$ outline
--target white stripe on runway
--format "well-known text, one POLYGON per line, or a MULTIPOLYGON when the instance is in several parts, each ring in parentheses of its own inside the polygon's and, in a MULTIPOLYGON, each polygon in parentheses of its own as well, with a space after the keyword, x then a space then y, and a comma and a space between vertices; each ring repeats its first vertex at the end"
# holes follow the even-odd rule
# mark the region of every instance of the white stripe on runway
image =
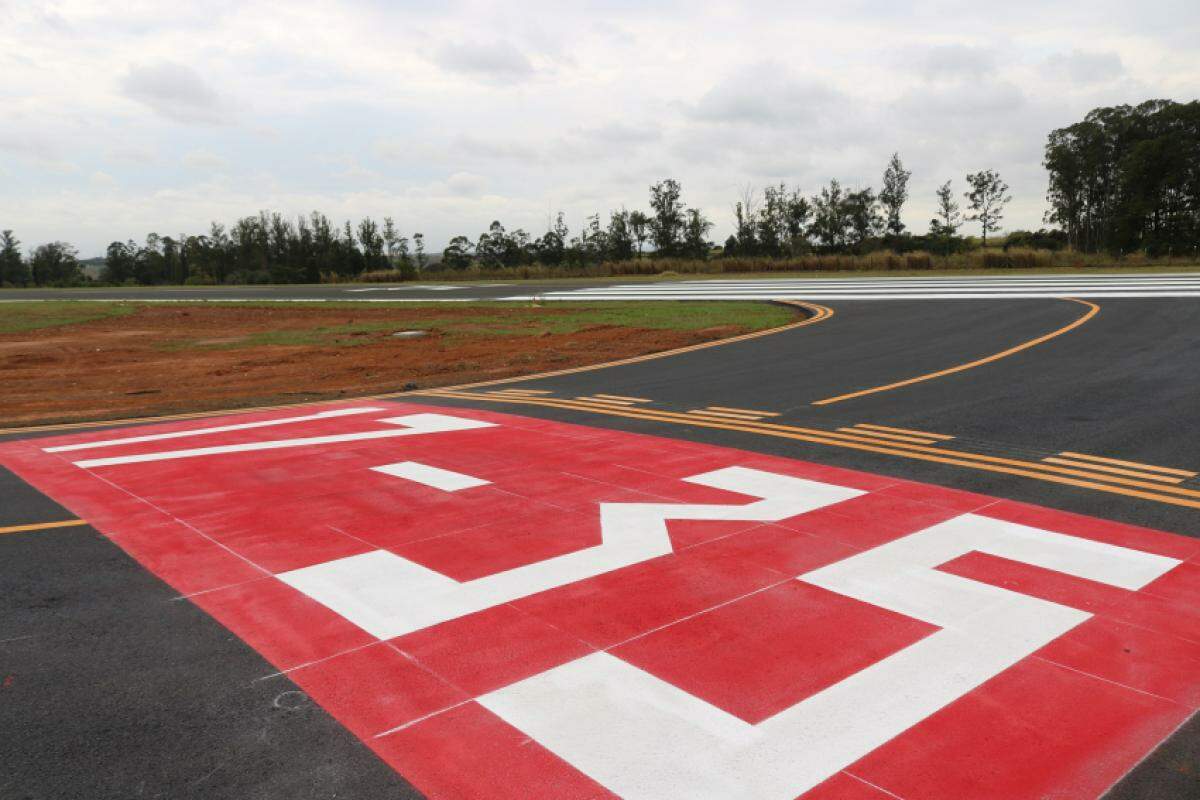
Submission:
POLYGON ((378 407, 357 407, 331 410, 308 415, 266 420, 254 422, 186 430, 81 443, 47 448, 43 448, 44 452, 53 453, 75 451, 79 450, 188 437, 243 430, 341 417, 386 410, 378 407))
POLYGON ((179 450, 152 452, 105 458, 91 459, 74 462, 75 466, 85 469, 128 464, 152 462, 227 454, 373 440, 423 434, 467 430, 479 428, 494 427, 494 423, 434 413, 423 413, 376 420, 375 422, 402 427, 398 429, 380 429, 341 434, 255 442, 179 450))
POLYGON ((802 278, 719 280, 696 280, 666 283, 625 284, 548 292, 540 296, 548 300, 740 300, 785 299, 827 300, 1029 299, 1071 297, 1113 298, 1200 297, 1200 274, 1148 274, 1144 275, 1102 275, 1002 276, 863 278, 802 278))
POLYGON ((1200 289, 1193 291, 1152 292, 1124 291, 1104 293, 1083 291, 989 293, 981 292, 958 293, 940 292, 927 292, 912 294, 880 293, 855 294, 820 292, 786 291, 752 294, 735 292, 715 294, 689 294, 663 295, 632 293, 605 295, 592 295, 564 294, 552 296, 518 296, 503 298, 508 301, 528 301, 541 300, 594 302, 610 300, 636 301, 641 300, 762 300, 767 299, 826 300, 899 300, 968 299, 1050 299, 1068 297, 1106 299, 1137 298, 1183 298, 1200 297, 1200 289))

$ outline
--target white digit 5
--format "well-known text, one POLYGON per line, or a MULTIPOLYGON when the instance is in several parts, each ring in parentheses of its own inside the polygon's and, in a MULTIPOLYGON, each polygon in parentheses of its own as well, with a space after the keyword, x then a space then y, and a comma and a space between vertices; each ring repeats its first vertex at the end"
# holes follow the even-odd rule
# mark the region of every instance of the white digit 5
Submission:
POLYGON ((1138 589, 1179 564, 1174 559, 986 518, 965 515, 806 574, 798 580, 937 625, 941 629, 754 726, 608 653, 592 654, 481 697, 478 702, 626 800, 745 798, 791 800, 1087 619, 1089 613, 942 572, 935 567, 971 551, 982 552, 1129 589, 1138 589))

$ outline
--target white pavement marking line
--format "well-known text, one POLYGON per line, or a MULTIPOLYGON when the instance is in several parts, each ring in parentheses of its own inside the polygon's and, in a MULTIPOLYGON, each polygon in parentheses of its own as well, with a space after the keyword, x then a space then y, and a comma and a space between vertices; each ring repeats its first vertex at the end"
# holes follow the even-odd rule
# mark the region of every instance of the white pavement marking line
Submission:
POLYGON ((463 583, 383 549, 279 574, 279 578, 380 639, 395 637, 553 588, 573 583, 672 552, 667 520, 735 520, 776 521, 859 496, 862 491, 741 467, 731 467, 687 478, 687 482, 761 498, 745 505, 616 503, 599 503, 602 544, 463 583))
POLYGON ((360 441, 491 427, 496 426, 492 423, 440 414, 424 413, 376 420, 381 423, 406 427, 399 430, 385 429, 333 435, 267 441, 180 450, 164 451, 86 460, 74 462, 75 466, 87 469, 91 468, 126 464, 151 462, 225 454, 360 441))
POLYGON ((503 283, 473 284, 448 285, 395 286, 355 288, 343 290, 349 293, 358 293, 382 291, 412 291, 416 290, 443 291, 479 288, 489 288, 510 285, 503 283))
POLYGON ((939 630, 754 726, 606 652, 592 654, 478 698, 481 704, 625 800, 749 798, 756 800, 789 800, 815 786, 1092 616, 1086 612, 938 571, 935 567, 975 550, 1129 589, 1137 589, 1181 563, 1175 559, 967 514, 803 575, 798 580, 939 626, 939 630))
MULTIPOLYGON (((1110 298, 1137 297, 1200 297, 1200 274, 1004 276, 885 278, 712 280, 609 285, 547 292, 542 297, 555 300, 619 300, 696 299, 745 300, 764 299, 857 300, 922 299, 1056 298, 1064 296, 1110 298)), ((524 297, 505 298, 515 301, 524 297)))
POLYGON ((410 461, 406 461, 369 468, 373 471, 411 481, 448 492, 452 492, 491 484, 489 481, 460 473, 410 461))
POLYGON ((172 439, 259 428, 287 424, 320 420, 382 411, 386 409, 375 407, 357 407, 331 410, 308 415, 188 430, 88 442, 47 448, 43 448, 44 452, 55 453, 172 439))

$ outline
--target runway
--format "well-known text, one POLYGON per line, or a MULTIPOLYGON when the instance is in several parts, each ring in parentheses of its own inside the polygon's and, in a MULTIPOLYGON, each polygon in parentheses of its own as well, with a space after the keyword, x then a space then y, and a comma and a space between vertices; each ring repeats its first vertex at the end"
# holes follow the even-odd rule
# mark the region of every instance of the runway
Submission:
POLYGON ((153 287, 0 290, 0 300, 70 300, 211 301, 382 302, 387 301, 456 302, 480 300, 527 301, 531 300, 768 299, 846 300, 1041 299, 1066 296, 1096 298, 1200 298, 1200 272, 1155 273, 1135 272, 1105 274, 1088 272, 1076 274, 1023 275, 1014 273, 995 275, 897 277, 775 278, 768 276, 733 279, 708 278, 702 279, 661 278, 632 280, 617 278, 574 280, 476 281, 433 283, 288 285, 270 286, 153 287))
POLYGON ((564 300, 720 299, 725 300, 780 299, 803 299, 816 301, 853 300, 1041 299, 1066 296, 1109 299, 1151 297, 1173 298, 1200 297, 1200 275, 1138 275, 1041 276, 889 278, 789 279, 676 281, 665 283, 623 284, 546 292, 545 299, 564 300))
MULTIPOLYGON (((48 796, 128 797, 139 783, 166 796, 665 797, 663 786, 688 786, 687 797, 1042 797, 1179 798, 1194 793, 1200 695, 1200 538, 1200 431, 1195 424, 1200 334, 1188 285, 1144 280, 1133 289, 1115 284, 928 288, 856 285, 830 299, 811 286, 765 289, 809 302, 810 323, 774 334, 596 369, 344 403, 123 426, 54 429, 6 436, 0 545, 7 616, 0 638, 14 682, 0 762, 27 765, 0 786, 48 796), (855 686, 904 653, 928 676, 972 647, 935 651, 931 631, 972 628, 922 607, 916 587, 891 595, 870 571, 880 547, 907 559, 919 536, 947 542, 932 584, 1015 603, 995 624, 1031 609, 1018 640, 1045 623, 1047 642, 961 663, 965 684, 915 681, 900 707, 855 686), (655 543, 605 552, 605 514, 650 514, 611 529, 655 531, 654 513, 678 515, 655 543), (811 727, 820 708, 889 708, 853 726, 876 740, 811 727), (739 746, 752 729, 793 743, 816 731, 806 763, 739 746), (1069 548, 1055 553, 1008 541, 1014 525, 1069 548), (632 691, 670 716, 633 715, 622 697, 632 691), (696 512, 647 512, 665 503, 704 507, 696 512), (995 531, 965 552, 953 549, 995 531)), ((573 290, 556 299, 649 299, 661 284, 640 291, 614 286, 573 290)), ((670 290, 724 298, 729 284, 673 282, 670 290)))

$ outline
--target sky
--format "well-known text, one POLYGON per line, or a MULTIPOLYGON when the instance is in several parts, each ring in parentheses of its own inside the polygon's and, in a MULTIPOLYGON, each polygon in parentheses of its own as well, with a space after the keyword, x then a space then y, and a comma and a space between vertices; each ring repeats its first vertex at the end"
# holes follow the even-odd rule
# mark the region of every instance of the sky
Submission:
POLYGON ((403 233, 423 232, 432 251, 459 233, 475 238, 495 219, 538 236, 559 209, 574 232, 590 213, 647 207, 648 185, 668 176, 681 181, 684 201, 713 219, 718 242, 732 230, 733 205, 746 188, 784 182, 810 194, 835 177, 851 188, 878 187, 888 158, 896 150, 913 174, 903 220, 917 233, 927 230, 937 186, 949 178, 961 196, 967 172, 995 168, 1013 188, 1005 229, 1040 227, 1047 179, 1040 159, 1048 132, 1079 120, 1093 107, 1164 98, 1186 101, 1200 98, 1200 4, 1193 0, 966 3, 928 2, 542 2, 411 2, 399 0, 180 3, 0 0, 0 228, 11 228, 27 247, 55 239, 74 243, 84 257, 100 255, 111 240, 205 232, 210 224, 270 209, 293 215, 319 209, 336 220, 392 216, 403 233))

